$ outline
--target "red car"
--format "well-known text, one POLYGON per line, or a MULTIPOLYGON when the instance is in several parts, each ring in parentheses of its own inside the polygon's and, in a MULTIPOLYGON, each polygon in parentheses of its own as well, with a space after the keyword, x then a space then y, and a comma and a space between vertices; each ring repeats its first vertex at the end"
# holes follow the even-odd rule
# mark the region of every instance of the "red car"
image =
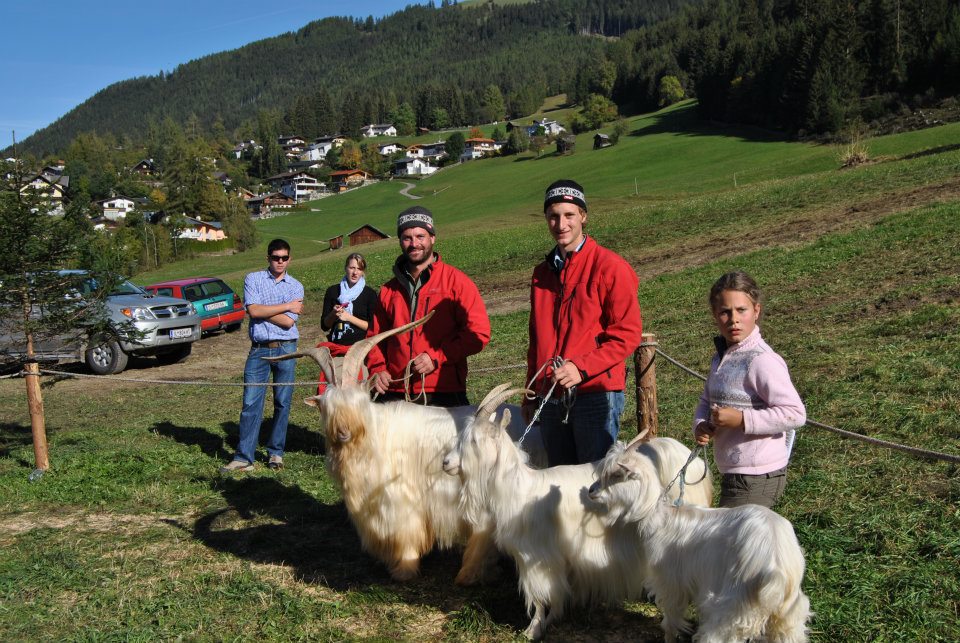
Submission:
POLYGON ((229 332, 237 330, 241 327, 245 314, 244 303, 225 282, 218 278, 200 277, 163 282, 146 286, 145 290, 153 294, 177 297, 191 301, 201 321, 201 332, 207 332, 223 329, 229 332))

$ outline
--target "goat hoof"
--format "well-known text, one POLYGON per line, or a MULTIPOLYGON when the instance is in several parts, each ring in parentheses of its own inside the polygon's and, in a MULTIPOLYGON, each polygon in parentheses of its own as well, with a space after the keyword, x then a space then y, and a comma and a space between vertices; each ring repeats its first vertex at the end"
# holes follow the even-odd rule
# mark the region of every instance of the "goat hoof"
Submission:
POLYGON ((393 580, 400 582, 405 582, 414 579, 418 574, 418 565, 409 566, 411 565, 407 565, 405 566, 398 566, 391 569, 390 573, 393 580))
POLYGON ((479 575, 475 573, 465 573, 462 569, 455 578, 455 583, 460 586, 467 587, 475 585, 479 583, 480 579, 479 575))
POLYGON ((544 634, 543 628, 539 622, 535 623, 531 623, 528 627, 524 632, 525 637, 529 640, 534 641, 538 641, 542 639, 544 634))

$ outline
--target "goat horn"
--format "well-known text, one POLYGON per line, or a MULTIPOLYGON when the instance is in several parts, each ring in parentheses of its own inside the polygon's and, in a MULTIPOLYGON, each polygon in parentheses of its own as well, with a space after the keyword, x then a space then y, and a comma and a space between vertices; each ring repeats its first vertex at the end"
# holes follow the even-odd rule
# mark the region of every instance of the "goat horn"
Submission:
POLYGON ((532 394, 532 392, 525 388, 517 388, 509 389, 510 384, 502 384, 491 390, 481 403, 476 412, 475 417, 479 418, 493 413, 505 400, 518 393, 528 393, 532 394))
POLYGON ((435 311, 430 311, 427 315, 415 321, 364 339, 351 346, 345 356, 342 369, 342 381, 339 386, 346 387, 355 387, 364 361, 370 350, 383 339, 406 332, 428 321, 435 311))
POLYGON ((310 357, 315 360, 323 373, 327 382, 336 385, 335 370, 329 348, 325 347, 316 347, 312 348, 304 348, 296 352, 274 357, 262 357, 263 360, 273 362, 304 357, 310 357))
POLYGON ((646 428, 642 431, 625 446, 625 451, 629 451, 636 445, 642 442, 647 441, 647 436, 649 432, 649 428, 646 428))

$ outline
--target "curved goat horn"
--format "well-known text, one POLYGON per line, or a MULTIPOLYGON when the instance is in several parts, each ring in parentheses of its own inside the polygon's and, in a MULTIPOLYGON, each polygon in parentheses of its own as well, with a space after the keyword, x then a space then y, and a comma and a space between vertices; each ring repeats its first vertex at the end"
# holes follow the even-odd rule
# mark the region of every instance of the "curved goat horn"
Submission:
POLYGON ((323 373, 327 382, 336 385, 335 369, 330 351, 327 347, 317 347, 313 348, 304 348, 296 352, 274 357, 262 357, 263 360, 273 362, 304 357, 310 357, 315 360, 323 373))
POLYGON ((357 386, 357 379, 365 359, 370 350, 378 343, 388 337, 406 332, 428 321, 435 311, 431 311, 420 319, 402 326, 386 331, 360 341, 350 347, 344 358, 342 370, 342 379, 340 386, 345 388, 357 386))
POLYGON ((510 389, 510 384, 502 384, 496 387, 488 393, 479 406, 474 416, 480 418, 492 413, 506 400, 518 393, 533 393, 524 388, 516 388, 510 389))
POLYGON ((642 442, 645 442, 649 440, 648 436, 649 428, 646 428, 641 432, 627 444, 624 450, 627 452, 631 450, 634 446, 642 442))

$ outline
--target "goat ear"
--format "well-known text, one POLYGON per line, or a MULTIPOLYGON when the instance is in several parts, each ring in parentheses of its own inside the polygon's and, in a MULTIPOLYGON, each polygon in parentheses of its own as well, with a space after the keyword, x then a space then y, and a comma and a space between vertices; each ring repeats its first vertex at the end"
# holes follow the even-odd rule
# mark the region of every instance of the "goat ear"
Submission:
POLYGON ((511 414, 509 409, 504 409, 502 417, 500 423, 500 429, 506 431, 510 423, 511 419, 511 414))
POLYGON ((322 396, 314 396, 308 397, 304 399, 304 403, 310 406, 315 407, 319 407, 319 401, 322 396))
POLYGON ((634 474, 636 471, 632 464, 622 459, 617 461, 618 466, 624 474, 629 475, 627 476, 634 474))

